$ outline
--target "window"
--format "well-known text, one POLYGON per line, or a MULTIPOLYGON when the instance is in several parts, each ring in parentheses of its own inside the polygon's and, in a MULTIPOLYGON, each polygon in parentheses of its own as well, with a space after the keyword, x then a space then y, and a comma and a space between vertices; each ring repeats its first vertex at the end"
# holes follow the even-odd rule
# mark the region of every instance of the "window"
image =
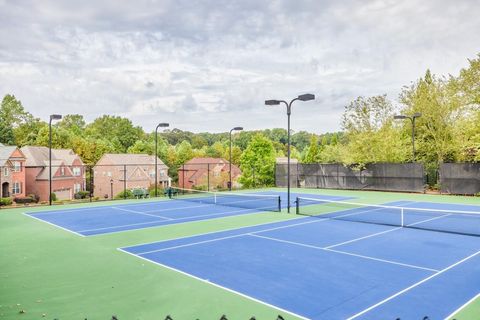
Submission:
POLYGON ((19 182, 15 182, 13 183, 12 192, 14 194, 20 194, 21 192, 21 183, 19 182))
POLYGON ((149 176, 150 174, 150 178, 155 178, 155 171, 153 170, 154 171, 150 171, 149 176))
POLYGON ((4 175, 5 177, 9 176, 9 171, 8 167, 4 167, 4 175))
POLYGON ((74 184, 74 193, 79 193, 77 192, 81 191, 81 184, 74 184))
POLYGON ((161 170, 160 172, 160 176, 163 177, 165 176, 165 171, 161 170))
POLYGON ((65 175, 65 168, 62 166, 60 169, 60 175, 63 176, 65 175))
POLYGON ((80 176, 81 174, 81 168, 79 167, 73 167, 73 175, 76 176, 80 176))
POLYGON ((110 172, 107 172, 107 176, 110 177, 112 177, 112 172, 108 171, 110 172))
POLYGON ((22 167, 21 162, 17 161, 14 161, 13 164, 14 168, 13 169, 14 172, 21 172, 22 167))

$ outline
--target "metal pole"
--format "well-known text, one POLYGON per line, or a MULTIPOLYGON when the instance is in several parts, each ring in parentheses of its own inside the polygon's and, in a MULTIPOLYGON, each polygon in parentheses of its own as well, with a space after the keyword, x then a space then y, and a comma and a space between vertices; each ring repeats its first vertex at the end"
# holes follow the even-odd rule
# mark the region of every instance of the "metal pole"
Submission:
POLYGON ((287 131, 288 130, 287 134, 288 138, 287 143, 287 182, 288 187, 287 192, 287 212, 290 213, 290 162, 290 123, 291 107, 292 102, 293 104, 293 99, 287 107, 288 127, 287 131))
POLYGON ((128 166, 124 165, 124 199, 128 198, 127 197, 126 191, 127 187, 127 167, 128 166))
POLYGON ((52 121, 52 117, 50 117, 49 124, 49 204, 51 207, 52 203, 52 171, 51 162, 52 154, 51 150, 52 146, 52 130, 51 125, 52 121))
POLYGON ((157 190, 157 183, 158 179, 157 174, 158 174, 157 161, 157 149, 158 137, 158 133, 157 133, 159 125, 158 124, 155 130, 155 155, 154 153, 155 161, 155 193, 155 197, 158 197, 157 190))
POLYGON ((231 129, 230 132, 230 137, 229 154, 229 191, 233 190, 232 189, 232 131, 235 129, 231 129))
POLYGON ((208 162, 207 167, 207 191, 211 190, 210 189, 210 166, 208 162))
POLYGON ((93 173, 93 169, 90 165, 89 167, 90 179, 90 193, 89 191, 90 198, 90 202, 92 202, 92 199, 94 183, 92 182, 94 182, 93 178, 94 180, 93 173))
POLYGON ((414 115, 411 119, 412 123, 412 141, 413 157, 413 162, 416 162, 415 147, 415 117, 414 115))

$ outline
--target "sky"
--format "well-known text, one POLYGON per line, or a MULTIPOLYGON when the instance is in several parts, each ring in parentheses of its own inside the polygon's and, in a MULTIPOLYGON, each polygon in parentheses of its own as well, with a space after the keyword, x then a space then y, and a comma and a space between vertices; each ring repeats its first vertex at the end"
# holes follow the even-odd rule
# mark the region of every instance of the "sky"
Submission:
POLYGON ((0 0, 0 95, 14 94, 31 114, 46 120, 51 113, 82 114, 88 122, 104 114, 127 117, 150 133, 159 122, 169 122, 172 127, 195 132, 221 132, 240 125, 247 130, 286 127, 286 108, 282 106, 266 107, 263 102, 267 99, 290 100, 303 93, 315 93, 316 101, 295 102, 292 108, 292 129, 321 133, 340 130, 343 108, 357 97, 385 94, 395 103, 401 90, 423 75, 427 69, 439 75, 455 74, 480 52, 480 0, 333 1, 327 0, 290 0, 278 1, 246 0, 232 1, 204 0, 143 0, 129 1, 107 0, 58 1, 54 0, 0 0))

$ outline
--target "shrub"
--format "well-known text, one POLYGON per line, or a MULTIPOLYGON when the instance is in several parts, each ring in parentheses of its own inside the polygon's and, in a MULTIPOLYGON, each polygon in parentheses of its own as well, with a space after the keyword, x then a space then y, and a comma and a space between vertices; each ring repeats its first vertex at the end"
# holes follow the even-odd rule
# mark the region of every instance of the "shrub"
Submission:
POLYGON ((132 191, 130 190, 124 190, 126 191, 122 191, 115 196, 114 198, 117 199, 131 199, 135 198, 132 191))
POLYGON ((52 192, 51 195, 51 200, 53 201, 57 201, 57 197, 55 193, 52 192))
POLYGON ((28 197, 18 197, 14 198, 15 203, 20 204, 24 204, 35 203, 36 199, 26 196, 28 197))
POLYGON ((80 191, 74 194, 74 196, 75 199, 84 199, 88 197, 89 196, 89 192, 87 191, 80 191))
POLYGON ((30 194, 26 196, 29 197, 33 199, 35 203, 38 203, 40 199, 39 198, 37 195, 33 194, 30 194))
POLYGON ((4 206, 11 205, 12 203, 12 199, 10 198, 0 198, 0 206, 4 206))

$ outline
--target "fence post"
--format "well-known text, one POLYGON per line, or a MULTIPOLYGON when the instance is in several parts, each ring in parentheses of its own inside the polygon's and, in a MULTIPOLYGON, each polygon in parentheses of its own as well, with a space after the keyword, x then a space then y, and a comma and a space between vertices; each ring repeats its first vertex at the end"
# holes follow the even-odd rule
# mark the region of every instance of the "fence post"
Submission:
POLYGON ((210 165, 211 164, 207 163, 207 191, 211 190, 210 189, 210 165))
POLYGON ((184 163, 182 166, 182 189, 185 189, 185 172, 184 163))
POLYGON ((94 187, 94 177, 93 172, 94 172, 92 167, 90 166, 88 166, 88 169, 90 176, 89 182, 90 186, 90 193, 89 191, 90 198, 90 202, 92 202, 93 191, 94 187))
POLYGON ((124 199, 128 198, 127 197, 126 191, 127 187, 127 180, 126 182, 127 176, 127 167, 124 163, 124 199))
POLYGON ((256 188, 255 175, 255 166, 252 166, 252 184, 254 188, 256 188))

